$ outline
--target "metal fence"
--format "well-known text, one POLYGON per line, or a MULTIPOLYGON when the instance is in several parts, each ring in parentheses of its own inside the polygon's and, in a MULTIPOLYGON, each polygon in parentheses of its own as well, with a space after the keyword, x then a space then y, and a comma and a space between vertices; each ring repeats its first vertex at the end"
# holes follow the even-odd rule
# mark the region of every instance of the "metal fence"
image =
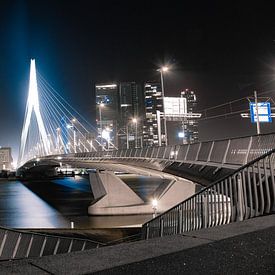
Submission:
POLYGON ((241 166, 253 160, 274 148, 275 140, 275 133, 267 134, 236 138, 221 140, 201 142, 192 144, 180 145, 175 145, 156 147, 135 148, 124 150, 108 151, 88 152, 64 155, 65 158, 70 158, 87 160, 110 159, 159 159, 190 163, 197 162, 208 162, 220 164, 224 164, 241 166))
POLYGON ((146 239, 168 235, 178 234, 189 231, 201 229, 243 220, 271 213, 275 211, 275 185, 274 180, 275 170, 275 148, 269 152, 237 170, 230 175, 212 184, 181 203, 150 221, 144 224, 142 230, 143 238, 146 239))
POLYGON ((77 251, 81 251, 89 249, 96 248, 104 244, 89 240, 48 235, 36 233, 26 232, 4 228, 0 228, 0 260, 7 260, 27 258, 42 257, 42 256, 68 253, 77 251))

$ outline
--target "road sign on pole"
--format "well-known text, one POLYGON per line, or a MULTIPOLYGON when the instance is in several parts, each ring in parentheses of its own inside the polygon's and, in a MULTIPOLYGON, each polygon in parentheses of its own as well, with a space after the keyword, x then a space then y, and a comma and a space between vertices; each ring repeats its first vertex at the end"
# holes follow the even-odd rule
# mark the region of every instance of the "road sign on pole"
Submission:
POLYGON ((258 102, 256 106, 256 103, 254 102, 250 102, 250 112, 251 122, 254 123, 261 122, 259 123, 268 122, 272 122, 272 120, 270 102, 258 102), (255 110, 258 109, 258 112, 255 110), (256 108, 257 105, 258 108, 256 108), (258 117, 257 114, 257 112, 258 113, 258 117))

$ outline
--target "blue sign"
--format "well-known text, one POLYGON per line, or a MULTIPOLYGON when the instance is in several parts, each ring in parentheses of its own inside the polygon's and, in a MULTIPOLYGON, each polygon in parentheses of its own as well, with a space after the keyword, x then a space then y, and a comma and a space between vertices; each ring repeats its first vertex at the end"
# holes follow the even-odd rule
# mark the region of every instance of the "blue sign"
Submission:
POLYGON ((260 102, 256 105, 258 105, 258 112, 259 120, 257 119, 257 115, 256 106, 255 102, 251 102, 250 105, 250 111, 251 121, 252 123, 256 123, 258 121, 262 123, 263 122, 272 122, 270 102, 260 102))

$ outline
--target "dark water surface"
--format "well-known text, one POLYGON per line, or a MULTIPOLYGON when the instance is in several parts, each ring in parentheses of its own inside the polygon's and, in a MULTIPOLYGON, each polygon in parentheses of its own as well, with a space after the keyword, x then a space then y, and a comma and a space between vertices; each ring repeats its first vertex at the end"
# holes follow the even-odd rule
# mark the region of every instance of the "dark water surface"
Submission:
MULTIPOLYGON (((150 215, 110 216, 88 216, 88 207, 93 200, 90 186, 88 178, 77 176, 74 178, 67 178, 50 181, 34 181, 30 182, 10 181, 0 180, 0 226, 16 228, 70 228, 73 221, 75 228, 81 229, 98 228, 128 227, 140 225, 153 217, 150 215)), ((142 197, 149 199, 151 191, 156 189, 158 184, 158 179, 153 180, 146 177, 138 177, 136 182, 134 176, 124 177, 125 183, 128 179, 130 186, 136 191, 142 193, 142 197)))

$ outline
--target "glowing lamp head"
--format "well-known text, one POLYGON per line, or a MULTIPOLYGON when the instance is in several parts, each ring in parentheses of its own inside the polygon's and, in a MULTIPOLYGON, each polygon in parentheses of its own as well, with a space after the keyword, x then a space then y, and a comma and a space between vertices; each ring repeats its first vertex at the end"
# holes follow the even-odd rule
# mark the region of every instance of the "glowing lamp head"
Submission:
POLYGON ((152 208, 155 209, 157 208, 158 204, 158 203, 157 199, 153 199, 152 202, 152 208))
POLYGON ((133 123, 137 123, 137 118, 133 118, 132 121, 133 123))
POLYGON ((102 138, 107 139, 105 140, 110 140, 110 131, 109 131, 105 129, 102 131, 102 138))
POLYGON ((99 104, 100 108, 104 107, 104 103, 101 103, 99 104))
POLYGON ((163 66, 161 69, 162 72, 166 72, 170 69, 166 66, 163 66))

